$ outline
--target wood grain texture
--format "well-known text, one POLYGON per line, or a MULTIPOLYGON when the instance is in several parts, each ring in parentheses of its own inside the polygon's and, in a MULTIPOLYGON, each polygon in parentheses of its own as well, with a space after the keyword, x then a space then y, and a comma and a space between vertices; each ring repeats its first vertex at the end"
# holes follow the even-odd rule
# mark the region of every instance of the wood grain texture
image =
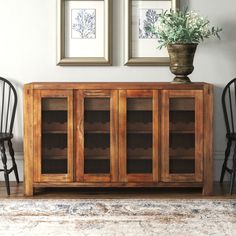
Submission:
POLYGON ((72 182, 74 178, 74 168, 73 170, 74 164, 74 119, 74 111, 73 100, 74 102, 73 95, 73 91, 71 90, 66 93, 62 93, 66 96, 67 96, 68 108, 67 112, 68 114, 68 122, 67 120, 68 125, 67 130, 68 130, 67 137, 67 142, 68 148, 67 146, 68 152, 67 154, 68 158, 67 177, 67 182, 72 182))
POLYGON ((89 188, 96 187, 104 188, 113 187, 125 187, 129 188, 144 187, 155 187, 166 188, 170 187, 181 188, 189 187, 193 188, 197 187, 199 188, 203 186, 203 184, 202 183, 194 182, 182 182, 181 184, 176 182, 170 182, 166 183, 162 182, 155 183, 157 182, 121 182, 113 183, 108 181, 106 182, 105 183, 104 180, 100 182, 95 182, 93 183, 89 182, 77 183, 79 182, 67 183, 60 183, 56 181, 55 182, 47 183, 42 182, 40 183, 35 183, 32 185, 36 188, 49 187, 61 187, 66 188, 71 187, 69 188, 84 187, 91 187, 89 188))
POLYGON ((128 183, 140 183, 149 182, 153 183, 153 174, 127 174, 127 177, 126 178, 128 183))
POLYGON ((65 182, 73 182, 73 155, 74 157, 73 148, 73 90, 53 90, 55 91, 47 90, 35 90, 34 93, 34 128, 33 126, 34 134, 34 182, 48 182, 52 181, 65 182), (42 174, 42 133, 42 98, 48 98, 52 100, 54 98, 63 98, 67 100, 67 156, 66 154, 67 160, 67 174, 42 174))
MULTIPOLYGON (((76 131, 77 142, 76 149, 76 180, 80 182, 118 182, 118 90, 78 90, 76 98, 77 102, 76 115, 77 130, 76 131), (110 152, 105 156, 101 156, 100 152, 94 153, 97 158, 89 156, 85 156, 84 138, 85 136, 85 110, 87 109, 94 111, 99 111, 108 110, 110 113, 110 126, 106 131, 102 130, 97 126, 98 130, 92 132, 91 129, 88 133, 95 133, 100 134, 105 133, 110 133, 110 152), (92 160, 106 160, 110 159, 110 174, 91 174, 85 173, 85 158, 92 160), (107 104, 106 99, 110 100, 109 106, 108 108, 107 104), (95 100, 88 101, 92 98, 95 100)), ((93 149, 86 151, 91 153, 93 149)))
POLYGON ((199 90, 204 89, 204 86, 208 84, 207 83, 201 82, 197 83, 181 84, 176 84, 165 82, 126 82, 128 83, 122 82, 116 82, 112 83, 106 82, 95 83, 89 82, 85 83, 65 82, 39 82, 30 84, 33 86, 33 89, 49 89, 53 90, 58 89, 71 89, 78 90, 76 89, 83 90, 110 90, 115 89, 122 90, 154 90, 156 89, 161 90, 165 89, 172 90, 199 90))
POLYGON ((79 90, 77 91, 76 92, 76 106, 75 110, 76 116, 75 120, 76 132, 76 144, 75 148, 76 156, 76 163, 75 167, 76 173, 76 181, 81 182, 83 182, 84 174, 84 96, 83 91, 79 90))
POLYGON ((127 169, 127 165, 126 161, 127 157, 127 139, 126 135, 127 119, 126 115, 127 111, 126 91, 127 90, 120 90, 119 93, 119 178, 120 182, 125 182, 127 181, 126 177, 127 169))
POLYGON ((33 163, 33 155, 34 157, 33 148, 33 131, 32 133, 33 127, 33 94, 32 85, 25 85, 24 88, 24 190, 25 196, 32 196, 33 194, 33 178, 34 173, 33 168, 34 168, 33 163))
POLYGON ((203 195, 212 195, 213 193, 213 172, 214 174, 213 165, 213 85, 208 85, 204 87, 204 122, 203 120, 204 126, 204 164, 203 166, 204 180, 203 195))
POLYGON ((109 90, 84 90, 83 92, 85 97, 95 97, 95 98, 99 97, 103 97, 107 98, 105 97, 110 97, 111 93, 111 91, 109 90))
POLYGON ((111 182, 111 175, 109 174, 84 174, 83 179, 85 184, 86 182, 89 183, 100 183, 100 184, 104 182, 104 183, 107 182, 111 182))
POLYGON ((195 91, 195 181, 200 182, 204 181, 203 180, 203 161, 204 160, 203 143, 204 139, 203 132, 203 91, 195 91))
POLYGON ((66 100, 60 99, 61 98, 57 99, 53 98, 51 99, 47 99, 47 101, 46 102, 42 104, 42 110, 46 111, 50 111, 54 110, 53 111, 57 110, 61 111, 62 110, 67 110, 67 104, 66 100))
MULTIPOLYGON (((197 187, 195 188, 191 187, 191 183, 187 183, 188 186, 182 188, 171 186, 171 188, 161 187, 158 188, 149 186, 150 183, 144 183, 145 187, 136 187, 130 188, 129 186, 123 187, 110 188, 109 186, 104 188, 97 183, 97 186, 93 187, 83 186, 85 187, 77 186, 73 188, 68 188, 68 186, 57 188, 44 188, 40 186, 35 193, 32 199, 141 199, 139 198, 146 199, 204 199, 221 200, 236 199, 236 191, 231 195, 228 194, 229 181, 222 184, 218 182, 214 182, 214 188, 213 196, 204 196, 201 191, 201 187, 197 187)), ((8 196, 5 190, 5 183, 0 181, 0 199, 25 199, 24 194, 24 183, 17 184, 14 182, 10 182, 11 188, 11 194, 12 195, 8 196)))
POLYGON ((152 117, 153 123, 153 145, 153 151, 152 155, 153 159, 153 180, 154 182, 158 182, 159 181, 159 177, 160 159, 159 153, 160 147, 160 138, 159 140, 160 131, 159 126, 160 128, 160 124, 159 119, 160 121, 159 114, 160 116, 159 108, 160 110, 159 101, 159 92, 157 91, 153 91, 153 115, 152 113, 153 119, 152 117))
POLYGON ((159 133, 158 124, 158 91, 148 90, 120 90, 119 103, 119 138, 120 166, 120 181, 127 182, 149 182, 158 181, 158 148, 159 150, 158 141, 158 131, 159 133), (132 133, 128 129, 127 116, 128 111, 137 111, 135 110, 141 111, 139 110, 148 111, 152 111, 152 126, 150 130, 143 130, 141 131, 137 130, 133 130, 134 134, 143 133, 148 133, 152 134, 152 150, 150 158, 145 155, 136 157, 128 155, 127 140, 127 132, 132 133), (127 157, 130 160, 138 159, 142 159, 147 160, 151 158, 152 160, 152 174, 134 173, 127 173, 127 157), (132 102, 127 103, 127 99, 131 98, 132 102))
MULTIPOLYGON (((212 136, 213 105, 212 94, 212 85, 205 83, 177 84, 162 83, 32 83, 24 86, 24 154, 25 196, 32 196, 35 188, 52 187, 202 187, 204 196, 212 194, 213 183, 212 136), (41 153, 42 119, 41 114, 43 96, 52 99, 67 98, 66 109, 68 109, 68 150, 44 150, 44 155, 53 153, 61 158, 68 156, 68 174, 41 175, 41 153), (95 149, 85 150, 84 144, 85 126, 87 131, 102 134, 110 133, 110 149, 95 149), (195 149, 183 149, 179 148, 169 149, 169 132, 170 128, 172 133, 189 134, 195 133, 195 149), (110 174, 84 174, 84 165, 85 151, 88 159, 94 160, 95 155, 99 161, 110 158, 110 174), (127 149, 127 131, 131 134, 135 132, 138 134, 153 133, 152 140, 152 148, 127 149), (180 160, 192 160, 195 156, 195 173, 189 174, 170 174, 169 163, 169 158, 180 160), (95 111, 110 110, 110 125, 89 123, 85 124, 84 120, 85 104, 86 97, 86 107, 95 111), (133 160, 152 160, 152 174, 127 174, 127 155, 133 160), (188 129, 181 123, 175 126, 170 121, 170 111, 173 107, 177 112, 183 109, 186 112, 195 110, 195 125, 189 122, 188 129), (138 122, 127 125, 127 108, 136 112, 141 110, 152 112, 152 122, 142 124, 138 122), (169 102, 171 97, 185 99, 184 106, 183 101, 169 102), (91 99, 100 98, 100 103, 94 103, 91 99), (132 98, 132 102, 127 103, 127 98, 132 98), (110 99, 110 103, 107 105, 106 99, 110 99), (194 103, 189 98, 195 99, 194 103), (187 130, 182 130, 184 126, 187 130)), ((61 100, 57 100, 56 104, 52 101, 44 106, 45 110, 49 110, 54 107, 60 111, 65 104, 61 100)), ((62 131, 66 128, 57 124, 52 124, 62 131)), ((50 132, 50 127, 44 127, 46 132, 50 132)))
POLYGON ((111 118, 110 131, 111 129, 110 138, 110 145, 111 167, 110 165, 111 171, 111 182, 118 182, 119 166, 119 162, 118 157, 119 159, 118 140, 118 111, 119 107, 118 92, 117 90, 113 90, 111 93, 110 109, 111 115, 110 113, 111 118))
POLYGON ((148 98, 152 97, 153 93, 153 91, 151 90, 147 90, 141 89, 143 90, 129 90, 125 91, 127 92, 127 97, 130 98, 148 98))
POLYGON ((34 146, 33 150, 34 154, 33 160, 34 172, 34 182, 40 182, 41 168, 41 154, 42 150, 41 141, 42 136, 41 131, 41 90, 35 90, 34 93, 33 116, 34 117, 33 122, 33 134, 34 146))
MULTIPOLYGON (((188 182, 186 181, 195 182, 202 182, 203 178, 203 161, 204 157, 203 148, 203 91, 199 90, 193 90, 187 91, 179 90, 173 91, 175 90, 164 90, 162 96, 162 139, 161 137, 162 143, 162 180, 165 182, 188 182), (170 136, 170 126, 169 128, 170 120, 170 115, 169 117, 171 107, 170 106, 170 99, 174 98, 194 98, 195 102, 195 135, 195 169, 194 174, 170 174, 170 152, 169 154, 170 147, 170 142, 169 144, 170 136)), ((187 108, 189 105, 187 102, 187 108)))
POLYGON ((163 90, 165 91, 161 91, 161 136, 160 140, 161 144, 161 181, 166 182, 168 182, 169 174, 169 129, 169 91, 167 90, 163 90))
POLYGON ((103 95, 104 98, 96 99, 97 96, 102 96, 102 94, 95 91, 95 92, 93 95, 91 91, 88 93, 84 93, 84 96, 87 96, 91 98, 87 99, 86 98, 85 104, 85 106, 84 104, 86 110, 99 111, 103 111, 110 110, 110 105, 111 104, 107 103, 107 98, 111 97, 110 96, 110 90, 109 92, 108 90, 109 94, 105 93, 103 93, 104 97, 103 95))

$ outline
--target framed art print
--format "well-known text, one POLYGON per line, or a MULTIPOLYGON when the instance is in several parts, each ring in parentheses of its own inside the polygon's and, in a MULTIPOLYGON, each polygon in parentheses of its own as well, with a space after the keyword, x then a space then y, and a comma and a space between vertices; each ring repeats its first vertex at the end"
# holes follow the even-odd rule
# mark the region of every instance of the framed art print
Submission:
POLYGON ((112 0, 57 0, 57 65, 67 66, 74 65, 111 65, 112 61, 111 56, 112 48, 112 19, 111 15, 112 7, 112 0))
POLYGON ((178 0, 125 0, 125 65, 169 65, 169 58, 168 53, 166 48, 162 48, 161 50, 157 49, 158 45, 158 39, 156 35, 151 32, 146 30, 151 27, 157 27, 159 14, 167 10, 176 10, 179 6, 178 0))

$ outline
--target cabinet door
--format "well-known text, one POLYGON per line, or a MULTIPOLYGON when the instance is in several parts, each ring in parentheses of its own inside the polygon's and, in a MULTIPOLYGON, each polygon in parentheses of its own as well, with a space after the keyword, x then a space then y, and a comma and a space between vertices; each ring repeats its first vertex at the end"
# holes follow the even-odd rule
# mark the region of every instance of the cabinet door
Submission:
POLYGON ((162 124, 161 138, 162 146, 162 162, 161 166, 162 174, 162 181, 169 182, 201 182, 203 177, 203 103, 203 92, 200 90, 195 90, 185 91, 179 90, 181 91, 162 91, 162 110, 161 114, 162 124))
POLYGON ((118 152, 117 148, 118 144, 118 139, 117 135, 118 129, 118 92, 115 90, 82 90, 76 92, 76 167, 76 179, 80 182, 117 182, 118 168, 117 160, 118 156, 118 152))
POLYGON ((34 182, 69 182, 73 180, 73 92, 70 90, 36 90, 34 93, 34 182))
POLYGON ((158 104, 158 91, 148 90, 121 90, 119 93, 119 161, 120 161, 119 165, 120 181, 125 182, 158 182, 158 139, 159 127, 158 123, 159 119, 158 104))

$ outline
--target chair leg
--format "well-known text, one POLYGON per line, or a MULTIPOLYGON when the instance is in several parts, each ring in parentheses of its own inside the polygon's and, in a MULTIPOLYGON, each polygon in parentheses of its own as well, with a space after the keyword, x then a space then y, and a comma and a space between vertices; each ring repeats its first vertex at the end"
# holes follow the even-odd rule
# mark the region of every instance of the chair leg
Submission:
POLYGON ((229 155, 230 153, 232 143, 230 139, 227 144, 227 146, 225 152, 225 157, 224 162, 222 168, 220 180, 220 183, 222 183, 224 179, 226 169, 229 155))
POLYGON ((11 140, 8 140, 9 152, 10 155, 12 159, 13 170, 14 170, 15 175, 17 183, 19 183, 19 178, 17 166, 15 160, 15 155, 11 140))
POLYGON ((5 151, 4 141, 0 142, 0 147, 1 157, 3 165, 4 173, 5 183, 7 191, 7 194, 10 195, 10 191, 9 176, 7 169, 7 159, 5 151))
POLYGON ((233 158, 233 166, 231 175, 230 186, 230 194, 232 195, 234 187, 235 178, 236 170, 236 143, 235 146, 233 158))

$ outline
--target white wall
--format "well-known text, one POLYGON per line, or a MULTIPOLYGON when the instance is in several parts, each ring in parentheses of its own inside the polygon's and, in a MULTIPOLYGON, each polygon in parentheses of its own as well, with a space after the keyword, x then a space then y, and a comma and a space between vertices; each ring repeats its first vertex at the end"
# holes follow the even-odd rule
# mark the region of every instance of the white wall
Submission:
MULTIPOLYGON (((113 0, 114 4, 113 11, 113 34, 114 38, 113 42, 114 64, 110 67, 60 67, 56 66, 56 0, 0 0, 0 76, 4 77, 13 81, 18 90, 19 102, 14 132, 15 136, 15 147, 19 164, 19 168, 22 176, 22 148, 23 144, 22 135, 23 131, 22 94, 23 84, 35 81, 84 81, 88 82, 109 81, 109 82, 118 81, 126 82, 131 81, 171 81, 173 76, 170 72, 168 67, 129 67, 123 66, 124 55, 123 54, 123 4, 124 0, 113 0)), ((192 81, 203 81, 215 84, 215 107, 214 136, 215 170, 216 179, 218 179, 220 166, 225 144, 225 132, 220 101, 223 86, 236 75, 236 0, 230 0, 226 1, 218 0, 184 0, 181 5, 188 5, 189 9, 197 10, 202 14, 208 16, 212 23, 223 28, 222 40, 220 41, 213 39, 203 43, 198 48, 195 59, 195 69, 191 77, 192 81)), ((4 177, 0 174, 0 180, 4 177)))

